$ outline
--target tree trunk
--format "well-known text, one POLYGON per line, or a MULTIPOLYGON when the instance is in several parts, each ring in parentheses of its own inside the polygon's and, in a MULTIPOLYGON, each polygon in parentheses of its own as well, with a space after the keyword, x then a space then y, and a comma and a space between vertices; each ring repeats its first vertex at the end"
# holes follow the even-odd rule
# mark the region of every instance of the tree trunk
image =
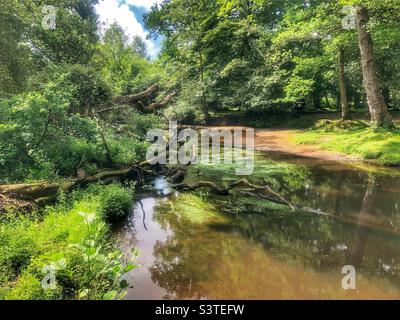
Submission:
POLYGON ((209 109, 207 103, 207 101, 205 92, 204 73, 204 65, 202 53, 201 50, 202 50, 201 47, 199 52, 200 72, 201 83, 202 97, 201 96, 202 103, 202 107, 205 117, 206 121, 210 118, 209 109))
POLYGON ((342 120, 349 120, 350 118, 350 112, 346 87, 345 78, 345 73, 344 54, 344 50, 340 48, 339 57, 339 83, 340 101, 342 113, 342 120))
POLYGON ((364 6, 357 6, 356 11, 358 38, 361 55, 361 62, 364 82, 364 86, 366 91, 369 108, 371 116, 371 121, 378 126, 387 126, 389 127, 393 125, 389 112, 382 93, 379 86, 376 63, 374 55, 372 37, 367 28, 369 20, 368 11, 364 6))
POLYGON ((313 98, 312 96, 313 100, 314 108, 317 110, 321 110, 321 95, 319 90, 321 90, 318 88, 313 91, 313 98))
POLYGON ((331 107, 330 101, 329 100, 328 93, 329 92, 325 91, 325 95, 326 107, 330 109, 331 107))
POLYGON ((340 92, 338 92, 340 91, 336 92, 336 111, 339 112, 341 108, 340 103, 341 105, 340 100, 340 92))
POLYGON ((386 87, 383 87, 382 91, 384 98, 384 100, 387 106, 390 107, 391 105, 391 95, 390 88, 388 86, 384 86, 386 87))

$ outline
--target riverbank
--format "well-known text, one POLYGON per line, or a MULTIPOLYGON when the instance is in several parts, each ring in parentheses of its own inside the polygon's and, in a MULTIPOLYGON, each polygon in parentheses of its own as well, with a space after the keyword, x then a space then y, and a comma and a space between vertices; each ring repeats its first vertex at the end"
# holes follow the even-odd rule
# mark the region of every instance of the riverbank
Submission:
POLYGON ((306 148, 315 148, 319 151, 330 154, 339 153, 343 155, 345 161, 350 157, 351 161, 361 161, 379 165, 400 167, 400 132, 374 132, 368 128, 356 130, 335 132, 312 131, 298 132, 291 138, 293 143, 297 146, 302 146, 306 148))
MULTIPOLYGON (((123 296, 123 290, 127 285, 121 281, 122 275, 135 267, 128 259, 121 260, 121 252, 115 248, 110 238, 111 233, 110 220, 112 214, 117 218, 123 211, 126 215, 131 207, 132 195, 130 191, 119 185, 114 184, 107 186, 93 185, 84 191, 76 191, 70 196, 60 194, 58 204, 30 214, 24 214, 11 211, 3 214, 0 221, 0 300, 51 300, 82 299, 86 300, 109 299, 115 299, 123 296)), ((133 258, 131 247, 129 258, 133 258)))
MULTIPOLYGON (((316 128, 316 124, 320 123, 323 118, 329 122, 337 124, 338 113, 319 113, 295 118, 288 117, 287 122, 283 121, 278 128, 273 123, 273 117, 264 121, 260 120, 256 123, 249 118, 242 117, 242 125, 223 117, 218 121, 214 120, 210 123, 219 123, 223 126, 211 126, 207 128, 255 128, 255 150, 264 152, 273 151, 317 159, 353 163, 365 163, 383 166, 400 166, 400 130, 396 132, 381 131, 376 133, 366 125, 357 128, 326 130, 322 128, 316 128), (262 123, 266 127, 259 127, 262 123)), ((364 114, 357 114, 353 117, 360 123, 366 123, 364 114)), ((400 124, 400 119, 397 113, 394 115, 395 123, 400 124)))
MULTIPOLYGON (((330 161, 361 162, 362 158, 352 155, 347 155, 343 153, 332 150, 322 150, 318 144, 314 143, 307 144, 298 142, 303 135, 307 134, 307 130, 281 129, 255 129, 255 134, 254 147, 256 151, 269 152, 279 152, 291 155, 301 156, 305 157, 330 161)), ((212 129, 245 129, 249 127, 226 126, 221 127, 213 126, 207 128, 212 129)))

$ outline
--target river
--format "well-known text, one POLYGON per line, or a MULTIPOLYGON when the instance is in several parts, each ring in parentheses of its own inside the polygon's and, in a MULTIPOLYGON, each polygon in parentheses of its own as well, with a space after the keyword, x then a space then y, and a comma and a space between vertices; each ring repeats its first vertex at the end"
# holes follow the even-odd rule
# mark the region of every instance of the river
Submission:
MULTIPOLYGON (((130 286, 125 299, 400 299, 400 172, 396 169, 357 168, 349 165, 276 153, 257 154, 254 174, 247 179, 259 184, 269 184, 291 201, 315 209, 317 213, 293 213, 281 205, 235 192, 231 197, 213 196, 205 190, 194 193, 180 193, 172 190, 164 178, 159 177, 137 190, 137 199, 131 215, 115 232, 118 245, 127 254, 134 248, 138 248, 141 253, 137 260, 139 267, 125 276, 130 286), (356 273, 356 290, 344 290, 342 286, 342 268, 346 265, 354 266, 356 273)), ((225 165, 191 166, 185 181, 211 180, 220 184, 225 184, 235 180, 234 166, 225 165)))

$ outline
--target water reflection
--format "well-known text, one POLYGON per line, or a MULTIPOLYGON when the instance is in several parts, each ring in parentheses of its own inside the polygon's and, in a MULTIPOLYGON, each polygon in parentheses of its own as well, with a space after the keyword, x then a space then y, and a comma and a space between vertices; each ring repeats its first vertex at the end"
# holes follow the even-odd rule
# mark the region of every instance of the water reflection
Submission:
POLYGON ((354 238, 353 245, 347 257, 347 264, 351 265, 358 269, 360 268, 365 252, 366 247, 369 235, 369 229, 365 226, 369 216, 374 216, 374 208, 376 208, 376 201, 378 196, 377 191, 377 184, 375 178, 370 178, 365 194, 364 198, 362 202, 362 207, 360 212, 357 218, 357 224, 355 228, 355 234, 354 238))
MULTIPOLYGON (((145 190, 146 197, 153 190, 152 196, 137 203, 134 214, 118 234, 121 246, 127 251, 132 247, 138 247, 142 253, 140 260, 142 267, 131 272, 128 279, 134 286, 128 293, 127 299, 199 299, 203 298, 220 299, 281 299, 400 298, 400 251, 398 194, 400 189, 400 178, 391 175, 366 173, 334 163, 305 159, 287 159, 281 155, 275 155, 274 159, 259 158, 252 181, 260 183, 268 182, 291 200, 330 213, 330 217, 308 214, 290 214, 280 206, 264 201, 244 198, 238 194, 228 199, 209 195, 204 192, 193 198, 168 190, 164 180, 159 179, 145 190), (348 264, 355 266, 358 271, 357 290, 349 292, 341 289, 341 267, 348 264), (213 203, 213 208, 205 207, 211 216, 203 223, 188 216, 187 210, 201 215, 201 202, 213 203)), ((187 181, 218 179, 224 184, 236 178, 229 175, 229 168, 192 168, 187 181)))

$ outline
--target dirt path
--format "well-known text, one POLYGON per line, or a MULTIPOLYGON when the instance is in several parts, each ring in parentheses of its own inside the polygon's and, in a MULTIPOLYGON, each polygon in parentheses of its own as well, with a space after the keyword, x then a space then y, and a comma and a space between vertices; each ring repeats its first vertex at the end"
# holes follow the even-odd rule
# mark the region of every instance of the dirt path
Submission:
MULTIPOLYGON (((358 162, 362 161, 360 158, 333 151, 320 149, 318 145, 301 145, 297 144, 292 141, 301 130, 277 129, 255 129, 255 150, 268 152, 269 151, 283 152, 289 154, 330 161, 358 162)), ((211 129, 246 129, 246 127, 234 126, 215 126, 207 128, 211 129)))
POLYGON ((334 161, 344 161, 357 162, 362 161, 360 158, 329 150, 323 150, 317 145, 303 145, 297 144, 292 141, 300 131, 296 130, 264 129, 266 130, 255 130, 255 149, 261 151, 277 151, 306 157, 334 161))

